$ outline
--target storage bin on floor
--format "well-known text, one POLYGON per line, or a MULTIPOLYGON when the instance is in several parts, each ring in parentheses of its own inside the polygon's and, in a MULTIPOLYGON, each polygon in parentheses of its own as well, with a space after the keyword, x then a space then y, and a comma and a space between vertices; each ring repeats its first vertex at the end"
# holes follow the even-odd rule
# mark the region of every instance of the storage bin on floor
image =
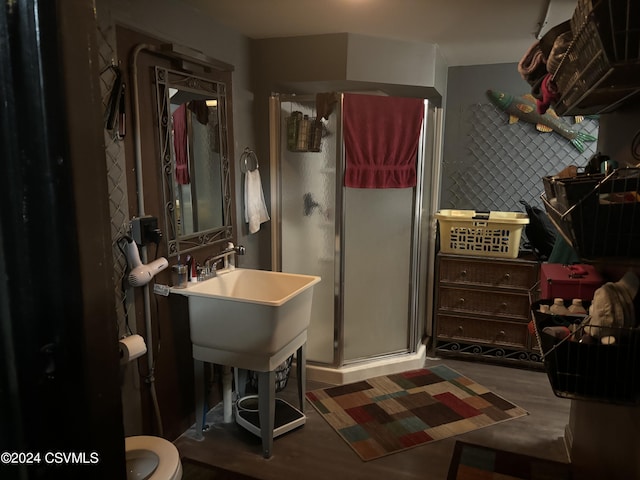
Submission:
MULTIPOLYGON (((292 366, 292 363, 294 356, 292 355, 281 364, 275 369, 275 389, 276 393, 280 392, 286 388, 289 379, 292 366)), ((249 382, 252 388, 256 391, 258 390, 258 372, 253 371, 249 371, 249 382)))

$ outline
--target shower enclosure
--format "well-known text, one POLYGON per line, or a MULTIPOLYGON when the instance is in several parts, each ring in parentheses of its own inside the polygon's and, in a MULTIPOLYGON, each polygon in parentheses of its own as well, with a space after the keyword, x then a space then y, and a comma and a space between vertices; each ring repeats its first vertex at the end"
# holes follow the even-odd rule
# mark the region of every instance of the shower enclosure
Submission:
POLYGON ((364 189, 344 187, 345 164, 342 131, 343 95, 337 95, 338 101, 329 117, 316 123, 316 95, 279 95, 270 98, 272 247, 273 270, 319 275, 323 280, 315 287, 307 347, 309 377, 334 383, 344 383, 371 376, 422 367, 425 356, 424 338, 430 324, 433 277, 435 226, 433 212, 438 196, 436 154, 436 126, 440 112, 426 101, 417 161, 417 186, 413 188, 364 189))

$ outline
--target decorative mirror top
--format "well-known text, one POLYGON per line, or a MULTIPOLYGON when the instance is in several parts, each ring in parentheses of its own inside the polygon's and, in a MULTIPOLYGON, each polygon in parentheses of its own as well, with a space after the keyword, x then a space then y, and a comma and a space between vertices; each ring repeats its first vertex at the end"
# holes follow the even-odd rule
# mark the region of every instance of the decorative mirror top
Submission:
POLYGON ((221 82, 161 67, 155 67, 155 77, 157 94, 158 128, 160 143, 162 179, 165 220, 169 230, 166 234, 168 256, 175 256, 203 246, 229 240, 232 236, 230 169, 228 145, 226 85, 221 82))

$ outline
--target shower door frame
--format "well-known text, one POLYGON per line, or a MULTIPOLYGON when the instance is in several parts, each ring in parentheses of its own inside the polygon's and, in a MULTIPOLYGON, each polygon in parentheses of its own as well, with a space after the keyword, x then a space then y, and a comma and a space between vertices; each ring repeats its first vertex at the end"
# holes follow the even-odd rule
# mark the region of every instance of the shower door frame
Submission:
MULTIPOLYGON (((335 242, 334 259, 334 315, 333 362, 329 364, 309 359, 309 363, 334 367, 342 367, 372 360, 382 360, 386 358, 415 353, 424 333, 425 325, 419 321, 420 305, 420 289, 425 289, 427 301, 432 297, 428 294, 429 286, 433 283, 428 274, 425 280, 421 282, 420 275, 423 262, 430 264, 428 251, 421 251, 423 232, 423 212, 425 181, 430 180, 431 175, 425 178, 425 157, 430 156, 427 147, 427 139, 431 126, 428 122, 430 105, 428 100, 424 100, 424 111, 417 157, 417 175, 418 181, 412 196, 412 221, 411 234, 410 287, 407 309, 407 347, 401 350, 344 360, 344 278, 345 274, 342 255, 345 249, 345 220, 344 201, 346 189, 344 182, 344 175, 346 163, 345 155, 342 117, 344 93, 340 91, 338 104, 333 114, 337 115, 337 126, 340 140, 336 146, 336 178, 335 201, 336 214, 335 223, 335 234, 339 241, 335 242)), ((315 102, 315 95, 302 95, 275 93, 270 96, 269 103, 271 211, 272 230, 271 247, 272 269, 280 272, 282 268, 282 216, 282 181, 280 174, 282 135, 281 106, 283 102, 315 102)), ((425 322, 430 320, 429 308, 425 308, 425 322)), ((427 250, 432 250, 433 246, 430 242, 427 250)))

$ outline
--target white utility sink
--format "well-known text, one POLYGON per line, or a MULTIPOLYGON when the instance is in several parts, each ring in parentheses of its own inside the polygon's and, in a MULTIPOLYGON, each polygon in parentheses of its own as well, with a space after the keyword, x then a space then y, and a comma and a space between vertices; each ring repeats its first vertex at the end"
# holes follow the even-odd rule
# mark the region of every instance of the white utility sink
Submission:
POLYGON ((263 456, 268 459, 271 455, 275 426, 275 369, 292 354, 297 353, 297 379, 300 408, 299 415, 291 428, 304 424, 305 370, 305 350, 312 303, 313 286, 321 280, 316 276, 236 268, 221 271, 213 278, 182 288, 171 288, 171 293, 188 297, 188 309, 194 366, 196 409, 196 437, 203 438, 205 408, 204 367, 205 362, 223 365, 223 388, 224 422, 230 422, 232 418, 232 387, 230 367, 257 371, 259 378, 259 415, 254 433, 258 432, 262 438, 263 456))
POLYGON ((320 277, 314 276, 261 270, 238 268, 219 272, 216 277, 190 285, 182 289, 172 288, 170 293, 188 296, 190 331, 194 358, 205 361, 261 371, 271 371, 284 360, 279 353, 294 341, 306 340, 306 333, 310 320, 313 286, 320 281, 320 277))

